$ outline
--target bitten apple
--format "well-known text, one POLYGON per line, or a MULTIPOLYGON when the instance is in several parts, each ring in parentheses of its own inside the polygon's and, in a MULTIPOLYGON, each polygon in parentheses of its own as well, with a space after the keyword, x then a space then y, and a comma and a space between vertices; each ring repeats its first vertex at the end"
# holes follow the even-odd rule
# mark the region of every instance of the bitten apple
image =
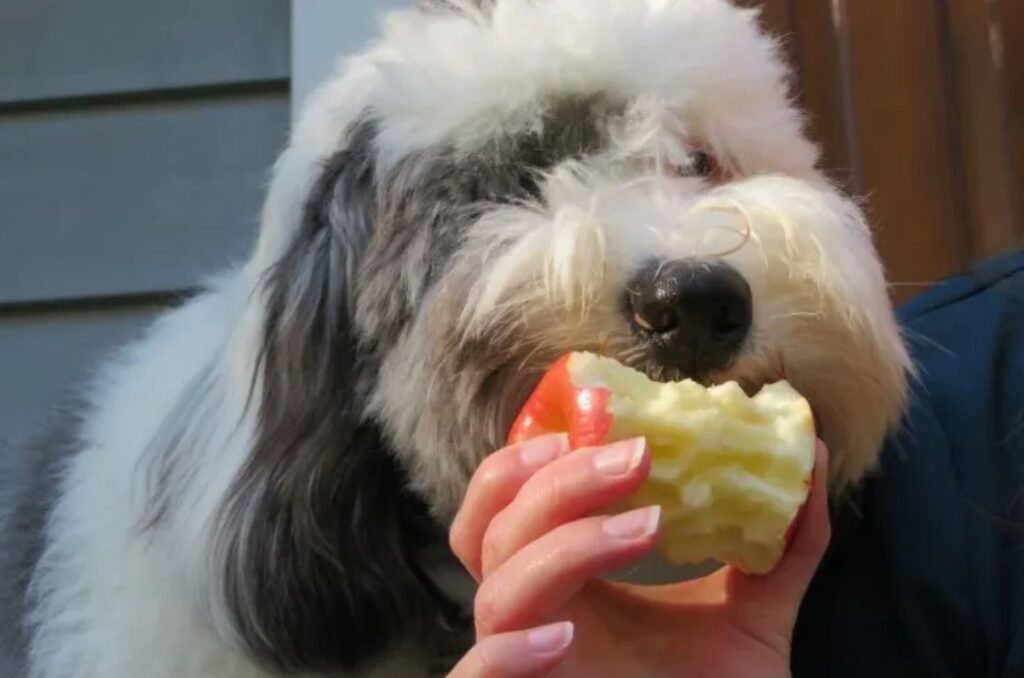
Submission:
POLYGON ((792 526, 808 496, 814 462, 815 432, 810 404, 784 380, 766 386, 751 398, 734 381, 707 388, 691 380, 661 384, 613 359, 580 352, 565 355, 545 374, 512 427, 508 442, 515 443, 548 432, 568 432, 572 449, 595 446, 633 437, 645 436, 652 455, 652 469, 647 482, 616 509, 658 504, 662 507, 661 553, 672 563, 687 564, 714 559, 755 575, 772 571, 785 551, 792 526))

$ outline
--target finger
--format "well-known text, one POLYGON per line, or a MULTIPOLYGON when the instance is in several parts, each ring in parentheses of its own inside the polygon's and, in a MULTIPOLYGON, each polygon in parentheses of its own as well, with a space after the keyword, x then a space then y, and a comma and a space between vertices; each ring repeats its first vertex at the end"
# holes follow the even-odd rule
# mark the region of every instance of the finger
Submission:
POLYGON ((474 614, 478 635, 488 635, 526 626, 554 616, 593 578, 641 558, 652 548, 657 538, 661 508, 652 506, 608 517, 585 518, 554 529, 519 551, 483 581, 476 595, 474 614))
POLYGON ((650 471, 650 455, 643 439, 632 439, 602 447, 579 450, 547 465, 531 476, 522 487, 513 501, 492 520, 485 533, 482 546, 482 573, 485 578, 523 547, 559 526, 590 514, 629 494, 640 486, 650 471))
POLYGON ((471 480, 462 504, 449 531, 450 546, 455 554, 471 574, 479 581, 481 577, 480 554, 483 537, 494 516, 513 500, 520 489, 533 473, 569 450, 568 436, 564 434, 553 434, 536 438, 498 451, 485 458, 471 480))
POLYGON ((482 639, 469 651, 449 674, 449 678, 522 678, 545 675, 566 656, 573 640, 574 628, 572 622, 562 622, 536 628, 493 635, 482 639))
POLYGON ((772 617, 769 622, 777 627, 788 626, 795 622, 800 603, 828 546, 831 535, 827 488, 828 454, 824 444, 819 441, 816 449, 812 485, 808 500, 801 514, 791 543, 777 568, 765 576, 747 576, 737 571, 731 571, 731 586, 738 603, 749 612, 753 611, 760 616, 771 613, 772 617))

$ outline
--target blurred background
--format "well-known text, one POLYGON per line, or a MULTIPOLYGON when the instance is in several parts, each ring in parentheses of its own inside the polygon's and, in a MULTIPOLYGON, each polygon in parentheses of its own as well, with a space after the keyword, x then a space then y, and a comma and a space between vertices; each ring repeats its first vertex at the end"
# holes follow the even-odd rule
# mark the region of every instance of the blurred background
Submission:
MULTIPOLYGON (((15 441, 32 432, 59 394, 83 378, 98 359, 226 263, 245 257, 252 242, 269 167, 285 142, 291 116, 312 87, 329 71, 336 55, 358 48, 373 32, 376 14, 401 0, 0 0, 0 440, 15 441)), ((809 112, 812 133, 825 149, 824 167, 849 190, 866 199, 898 303, 945 276, 1024 241, 1024 0, 742 0, 742 4, 763 6, 765 25, 781 36, 797 72, 796 91, 809 112)))

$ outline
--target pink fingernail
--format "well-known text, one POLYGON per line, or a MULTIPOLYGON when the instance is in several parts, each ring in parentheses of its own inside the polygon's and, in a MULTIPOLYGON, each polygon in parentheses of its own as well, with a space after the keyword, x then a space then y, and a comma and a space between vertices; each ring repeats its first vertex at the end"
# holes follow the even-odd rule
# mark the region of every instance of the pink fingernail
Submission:
POLYGON ((537 653, 547 654, 561 651, 571 643, 574 635, 574 625, 570 622, 559 622, 527 631, 526 639, 530 649, 537 653))
POLYGON ((479 641, 478 646, 486 657, 487 675, 527 676, 548 675, 553 667, 565 658, 569 645, 573 642, 574 628, 572 622, 560 622, 526 630, 521 630, 493 635, 479 641))
POLYGON ((593 462, 597 470, 604 475, 613 476, 623 475, 639 466, 643 459, 647 447, 643 438, 637 438, 615 443, 594 456, 593 462))
POLYGON ((660 506, 655 506, 634 510, 614 516, 603 521, 601 525, 603 531, 608 535, 617 539, 630 540, 644 538, 654 533, 658 528, 661 512, 660 506))
POLYGON ((528 467, 542 466, 568 451, 569 443, 567 433, 558 433, 539 437, 523 443, 519 451, 521 462, 528 467))

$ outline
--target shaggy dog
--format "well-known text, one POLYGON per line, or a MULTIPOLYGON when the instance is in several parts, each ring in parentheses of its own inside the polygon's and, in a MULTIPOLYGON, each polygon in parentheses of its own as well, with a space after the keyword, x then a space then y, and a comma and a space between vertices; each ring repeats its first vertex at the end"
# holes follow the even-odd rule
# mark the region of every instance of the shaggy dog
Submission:
POLYGON ((247 262, 209 282, 202 293, 161 318, 99 371, 70 430, 37 449, 23 451, 3 542, 4 615, 0 620, 11 674, 41 678, 151 678, 343 675, 366 669, 414 676, 465 639, 465 608, 451 584, 444 531, 480 458, 501 446, 516 412, 547 365, 568 349, 588 349, 612 355, 658 379, 737 380, 750 391, 785 376, 808 397, 832 456, 832 487, 847 485, 867 472, 904 405, 908 362, 864 215, 816 170, 816 148, 805 138, 776 44, 758 31, 756 14, 719 0, 436 0, 389 16, 382 39, 350 61, 313 98, 274 170, 257 243, 247 262))

